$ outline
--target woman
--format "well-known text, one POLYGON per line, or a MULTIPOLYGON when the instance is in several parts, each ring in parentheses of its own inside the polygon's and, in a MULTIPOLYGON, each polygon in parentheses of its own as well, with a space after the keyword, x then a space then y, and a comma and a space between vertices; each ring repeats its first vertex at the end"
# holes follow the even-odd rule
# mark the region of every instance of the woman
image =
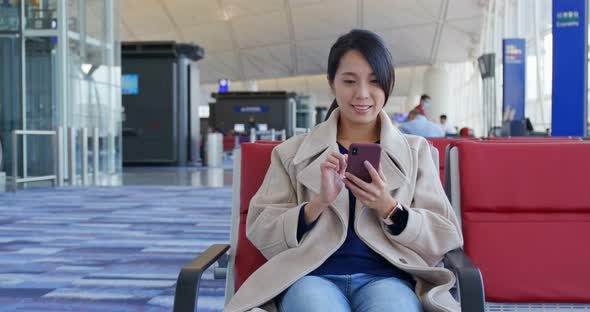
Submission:
POLYGON ((247 236, 268 260, 241 287, 226 307, 226 311, 245 311, 258 307, 268 310, 298 311, 458 311, 459 307, 448 291, 456 280, 449 270, 435 266, 448 251, 462 246, 462 236, 455 216, 441 186, 428 144, 423 138, 400 134, 382 110, 394 86, 394 73, 390 54, 380 38, 370 31, 354 30, 337 40, 330 52, 328 64, 328 81, 335 98, 326 120, 306 135, 294 137, 273 149, 270 168, 261 187, 251 202, 247 219, 247 236), (382 151, 379 169, 365 163, 372 177, 372 183, 366 183, 346 172, 347 152, 351 143, 380 143, 382 151))

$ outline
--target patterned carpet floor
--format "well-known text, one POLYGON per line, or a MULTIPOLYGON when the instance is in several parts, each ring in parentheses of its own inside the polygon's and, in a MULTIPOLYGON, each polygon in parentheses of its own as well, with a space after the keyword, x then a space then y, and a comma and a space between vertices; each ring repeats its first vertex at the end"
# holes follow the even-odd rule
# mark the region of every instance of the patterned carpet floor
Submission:
MULTIPOLYGON (((213 243, 225 243, 229 241, 231 207, 231 187, 207 188, 147 186, 126 186, 109 188, 80 188, 36 189, 0 194, 0 311, 172 311, 175 282, 180 268, 213 243)), ((201 287, 198 311, 222 311, 225 280, 212 280, 212 272, 206 272, 201 287)))

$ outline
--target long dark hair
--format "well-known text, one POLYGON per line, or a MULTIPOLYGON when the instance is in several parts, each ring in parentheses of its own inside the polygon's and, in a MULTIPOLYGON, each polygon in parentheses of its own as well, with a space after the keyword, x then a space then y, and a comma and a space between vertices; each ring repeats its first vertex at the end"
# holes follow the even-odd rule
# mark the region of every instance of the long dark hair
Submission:
MULTIPOLYGON (((371 67, 376 77, 378 84, 385 94, 385 103, 387 103, 388 98, 393 90, 395 82, 395 73, 391 55, 380 36, 370 31, 354 29, 348 33, 338 38, 332 47, 329 54, 327 74, 330 82, 333 82, 341 59, 344 54, 351 50, 357 50, 363 55, 371 67)), ((333 111, 338 105, 335 99, 332 103, 326 115, 326 121, 333 111)))

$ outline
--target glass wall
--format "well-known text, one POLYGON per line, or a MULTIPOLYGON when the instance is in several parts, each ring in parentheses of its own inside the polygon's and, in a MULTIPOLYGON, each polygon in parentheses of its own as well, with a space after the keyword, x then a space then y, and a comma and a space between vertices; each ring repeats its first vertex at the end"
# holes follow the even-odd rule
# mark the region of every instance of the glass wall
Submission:
POLYGON ((21 41, 15 36, 5 34, 0 39, 0 64, 3 64, 0 68, 0 140, 3 147, 2 159, 4 164, 0 171, 11 172, 7 170, 12 168, 11 150, 12 140, 11 134, 13 129, 17 129, 22 127, 22 111, 20 103, 20 88, 21 82, 20 69, 21 41), (3 60, 12 60, 10 63, 3 60))
POLYGON ((20 104, 21 98, 21 77, 20 73, 21 47, 21 40, 19 39, 20 29, 20 6, 14 1, 10 1, 0 0, 0 105, 0 143, 3 147, 1 157, 4 169, 0 167, 0 172, 6 171, 6 168, 12 168, 11 150, 12 140, 11 134, 12 130, 22 126, 22 109, 20 104))
MULTIPOLYGON (((81 184, 83 155, 87 156, 87 175, 91 177, 93 166, 92 141, 93 130, 98 129, 99 152, 98 156, 99 184, 107 184, 120 180, 121 169, 121 138, 120 45, 118 33, 119 11, 117 0, 46 0, 14 1, 0 0, 0 63, 4 65, 0 69, 0 134, 4 144, 5 165, 0 170, 12 175, 12 155, 11 134, 13 130, 51 130, 64 129, 63 142, 67 142, 66 129, 73 128, 76 134, 75 143, 75 154, 73 158, 68 157, 67 144, 63 144, 59 152, 64 175, 68 184, 81 184), (87 134, 87 153, 83 153, 82 132, 87 134), (19 10, 23 10, 26 23, 19 24, 19 10), (68 171, 71 163, 75 162, 75 174, 71 175, 68 171), (17 19, 9 19, 6 12, 11 12, 17 19)), ((19 177, 45 176, 55 173, 57 161, 52 152, 56 141, 49 137, 29 135, 19 138, 19 177)))
MULTIPOLYGON (((99 128, 99 169, 106 174, 106 181, 110 180, 110 175, 118 175, 121 171, 121 162, 120 149, 121 126, 120 69, 120 46, 118 34, 118 16, 106 12, 118 12, 118 7, 116 1, 108 0, 78 0, 69 2, 69 13, 70 17, 69 28, 70 33, 69 44, 69 56, 68 63, 70 84, 69 93, 69 106, 67 112, 69 124, 78 129, 87 128, 90 134, 93 128, 99 128)), ((76 162, 78 172, 80 175, 81 153, 76 153, 78 158, 76 162)), ((88 153, 88 164, 92 168, 92 154, 88 153)), ((79 140, 77 150, 81 148, 79 140)))

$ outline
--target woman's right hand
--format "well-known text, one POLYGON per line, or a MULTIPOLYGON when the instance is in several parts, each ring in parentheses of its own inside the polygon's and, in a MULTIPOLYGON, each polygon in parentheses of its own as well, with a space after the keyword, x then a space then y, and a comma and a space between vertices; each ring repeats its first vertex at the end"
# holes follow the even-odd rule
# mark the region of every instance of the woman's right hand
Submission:
POLYGON ((333 152, 320 164, 321 176, 321 185, 320 194, 315 197, 305 208, 305 217, 306 223, 310 224, 316 220, 323 211, 326 208, 334 201, 344 186, 343 179, 347 164, 347 155, 343 155, 337 152, 333 152))

